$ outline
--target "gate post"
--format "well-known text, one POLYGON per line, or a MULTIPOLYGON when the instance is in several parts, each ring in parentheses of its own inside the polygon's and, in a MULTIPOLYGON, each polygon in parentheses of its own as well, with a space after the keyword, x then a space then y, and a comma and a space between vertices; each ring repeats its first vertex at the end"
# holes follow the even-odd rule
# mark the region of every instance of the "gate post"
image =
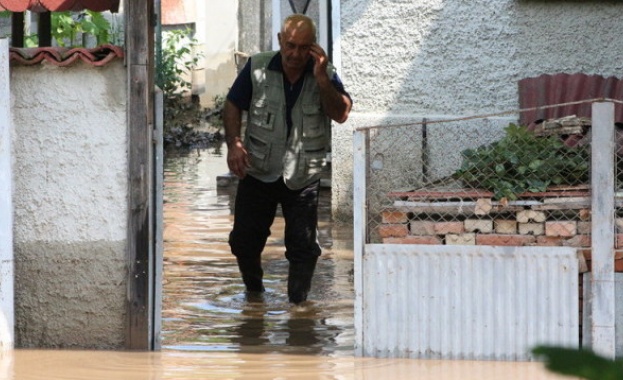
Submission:
POLYGON ((363 269, 364 249, 367 238, 367 195, 366 191, 367 185, 367 147, 369 130, 355 130, 353 138, 354 165, 353 176, 353 211, 354 241, 353 245, 354 253, 354 278, 355 300, 354 322, 355 334, 355 354, 358 356, 363 356, 363 269))
POLYGON ((613 102, 597 102, 592 104, 592 120, 591 177, 591 201, 592 217, 591 238, 592 250, 591 254, 592 262, 589 299, 590 313, 591 348, 598 354, 611 358, 615 358, 615 284, 614 280, 615 204, 614 107, 613 102))
POLYGON ((7 39, 0 39, 0 46, 0 180, 0 351, 14 348, 14 284, 13 227, 12 178, 11 156, 12 158, 11 139, 12 122, 10 111, 9 58, 9 45, 7 39))

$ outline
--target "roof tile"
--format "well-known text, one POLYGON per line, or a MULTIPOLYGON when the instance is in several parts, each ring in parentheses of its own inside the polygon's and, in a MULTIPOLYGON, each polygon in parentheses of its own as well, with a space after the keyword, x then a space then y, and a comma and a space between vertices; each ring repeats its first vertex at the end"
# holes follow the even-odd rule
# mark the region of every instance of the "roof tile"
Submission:
POLYGON ((79 60, 93 66, 100 67, 105 65, 113 60, 124 56, 123 48, 118 46, 108 45, 102 45, 98 47, 90 49, 84 48, 65 48, 51 47, 29 48, 10 48, 10 60, 12 64, 28 66, 36 65, 45 62, 57 66, 68 66, 79 60))

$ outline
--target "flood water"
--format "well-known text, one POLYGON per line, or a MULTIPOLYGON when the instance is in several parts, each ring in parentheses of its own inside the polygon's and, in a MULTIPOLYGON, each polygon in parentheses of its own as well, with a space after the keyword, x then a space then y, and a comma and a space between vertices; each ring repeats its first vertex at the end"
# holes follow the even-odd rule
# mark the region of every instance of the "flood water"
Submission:
POLYGON ((337 226, 330 222, 330 189, 324 189, 321 194, 319 236, 323 251, 316 273, 308 303, 303 306, 292 306, 287 302, 286 291, 287 262, 283 255, 283 219, 277 217, 263 258, 267 291, 264 299, 247 302, 234 258, 229 251, 227 240, 232 223, 233 186, 218 188, 216 180, 218 175, 227 173, 225 159, 218 150, 210 149, 167 157, 165 165, 164 212, 164 267, 162 341, 162 352, 77 351, 65 350, 15 350, 0 354, 0 379, 322 379, 345 380, 349 379, 482 380, 537 380, 564 379, 546 371, 540 363, 485 362, 360 358, 354 356, 354 310, 352 228, 337 226))
POLYGON ((353 286, 352 226, 335 227, 330 222, 330 188, 321 189, 319 212, 319 238, 323 253, 317 265, 308 304, 296 307, 289 304, 286 294, 288 263, 284 256, 283 239, 284 220, 278 215, 273 226, 266 249, 262 256, 266 291, 262 299, 247 302, 236 262, 227 243, 232 224, 235 183, 229 186, 217 187, 217 176, 228 172, 225 160, 218 150, 210 149, 179 156, 168 156, 165 165, 164 219, 165 227, 164 235, 163 346, 167 350, 305 354, 314 354, 332 356, 352 356, 354 343, 353 328, 354 291, 353 286))

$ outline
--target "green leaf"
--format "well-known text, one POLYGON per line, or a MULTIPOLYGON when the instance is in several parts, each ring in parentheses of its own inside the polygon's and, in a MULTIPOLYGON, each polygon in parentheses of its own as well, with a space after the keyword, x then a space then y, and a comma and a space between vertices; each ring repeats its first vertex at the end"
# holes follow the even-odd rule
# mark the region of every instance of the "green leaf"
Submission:
POLYGON ((535 170, 542 166, 543 162, 542 161, 537 159, 537 160, 532 160, 528 166, 530 169, 535 170))
POLYGON ((545 358, 545 364, 546 368, 553 372, 560 374, 579 377, 588 380, 618 380, 623 379, 623 361, 619 360, 610 360, 597 355, 591 351, 550 346, 538 346, 531 351, 537 356, 545 358))

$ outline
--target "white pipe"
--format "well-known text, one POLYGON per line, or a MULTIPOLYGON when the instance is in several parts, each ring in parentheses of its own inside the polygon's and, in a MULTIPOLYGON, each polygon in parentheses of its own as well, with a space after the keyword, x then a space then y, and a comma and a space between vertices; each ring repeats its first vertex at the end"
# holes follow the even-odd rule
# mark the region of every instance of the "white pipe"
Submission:
POLYGON ((12 152, 11 148, 12 122, 10 108, 9 44, 7 39, 0 39, 0 91, 1 95, 0 100, 0 274, 0 331, 0 351, 14 348, 14 285, 13 224, 12 181, 12 167, 11 162, 12 152))
POLYGON ((342 62, 341 64, 341 18, 340 1, 334 0, 331 5, 332 21, 332 41, 333 46, 332 51, 332 62, 340 74, 342 62))
POLYGON ((279 50, 279 44, 277 36, 280 30, 281 26, 281 5, 279 0, 272 0, 272 50, 279 50))

